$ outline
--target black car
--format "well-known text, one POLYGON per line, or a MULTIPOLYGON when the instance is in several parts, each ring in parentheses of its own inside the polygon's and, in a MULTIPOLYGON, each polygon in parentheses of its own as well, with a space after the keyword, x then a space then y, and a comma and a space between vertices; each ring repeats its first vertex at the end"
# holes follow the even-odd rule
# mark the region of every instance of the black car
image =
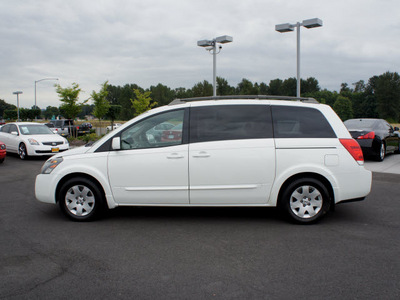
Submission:
POLYGON ((392 127, 389 123, 382 119, 350 119, 344 122, 345 125, 354 139, 359 143, 362 149, 364 156, 368 157, 372 157, 379 161, 383 161, 387 153, 399 153, 400 136, 398 127, 392 127))

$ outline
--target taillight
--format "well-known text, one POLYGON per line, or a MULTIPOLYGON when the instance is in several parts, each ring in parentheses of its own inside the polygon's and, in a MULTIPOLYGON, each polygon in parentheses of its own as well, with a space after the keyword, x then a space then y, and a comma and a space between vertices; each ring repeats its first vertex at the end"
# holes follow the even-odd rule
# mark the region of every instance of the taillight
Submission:
POLYGON ((369 132, 365 134, 358 137, 356 138, 359 139, 374 139, 375 137, 375 133, 376 132, 373 131, 369 132))
POLYGON ((359 164, 363 164, 364 160, 364 159, 361 147, 360 146, 354 139, 339 139, 341 143, 352 156, 359 164))

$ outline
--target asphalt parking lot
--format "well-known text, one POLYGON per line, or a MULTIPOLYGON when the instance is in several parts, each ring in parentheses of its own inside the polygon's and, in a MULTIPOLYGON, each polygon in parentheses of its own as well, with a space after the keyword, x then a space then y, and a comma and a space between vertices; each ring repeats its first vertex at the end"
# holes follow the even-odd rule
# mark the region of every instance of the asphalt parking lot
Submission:
MULTIPOLYGON (((15 156, 7 156, 5 163, 0 166, 0 299, 239 299, 400 299, 400 233, 400 175, 393 174, 392 167, 384 167, 371 162, 366 163, 367 168, 384 168, 387 172, 374 172, 372 192, 365 201, 339 205, 318 224, 305 226, 291 224, 283 219, 276 209, 252 208, 126 208, 111 211, 106 218, 90 223, 77 223, 67 220, 55 205, 40 203, 34 199, 34 179, 45 159, 20 160, 15 156)), ((386 162, 396 165, 400 157, 394 155, 387 158, 386 162)))

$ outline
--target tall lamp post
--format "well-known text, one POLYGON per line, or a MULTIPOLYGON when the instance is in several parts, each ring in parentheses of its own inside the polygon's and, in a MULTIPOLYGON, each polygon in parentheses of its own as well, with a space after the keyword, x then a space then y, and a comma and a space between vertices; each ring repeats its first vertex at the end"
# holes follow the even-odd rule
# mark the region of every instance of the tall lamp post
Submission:
POLYGON ((12 93, 17 95, 17 121, 20 121, 19 114, 19 95, 23 93, 22 91, 17 91, 12 93))
POLYGON ((35 81, 35 106, 34 106, 36 110, 37 106, 37 101, 36 88, 36 84, 39 82, 47 80, 57 80, 57 81, 60 79, 56 78, 45 78, 35 81))
POLYGON ((216 55, 221 51, 222 47, 220 44, 219 49, 217 49, 217 45, 218 43, 222 44, 229 43, 233 41, 233 38, 230 36, 224 35, 226 36, 221 36, 213 39, 211 40, 201 40, 197 42, 197 46, 203 47, 213 55, 213 95, 215 98, 216 94, 216 55))
POLYGON ((275 26, 275 30, 281 33, 290 32, 294 30, 294 28, 296 28, 297 34, 297 97, 300 97, 300 26, 303 26, 309 29, 312 28, 317 27, 321 27, 323 24, 322 20, 321 20, 317 18, 312 18, 314 19, 308 19, 301 22, 302 23, 298 22, 295 24, 286 23, 282 24, 279 24, 275 26))

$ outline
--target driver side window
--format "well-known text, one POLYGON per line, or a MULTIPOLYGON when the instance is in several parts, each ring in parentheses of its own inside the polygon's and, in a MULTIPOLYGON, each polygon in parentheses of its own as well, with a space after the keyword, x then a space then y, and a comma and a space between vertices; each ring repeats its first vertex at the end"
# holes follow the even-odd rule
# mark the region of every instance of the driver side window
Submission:
POLYGON ((121 133, 121 150, 152 148, 170 146, 182 144, 182 138, 184 114, 184 110, 180 110, 172 111, 155 115, 140 121, 132 126, 128 128, 121 133))

